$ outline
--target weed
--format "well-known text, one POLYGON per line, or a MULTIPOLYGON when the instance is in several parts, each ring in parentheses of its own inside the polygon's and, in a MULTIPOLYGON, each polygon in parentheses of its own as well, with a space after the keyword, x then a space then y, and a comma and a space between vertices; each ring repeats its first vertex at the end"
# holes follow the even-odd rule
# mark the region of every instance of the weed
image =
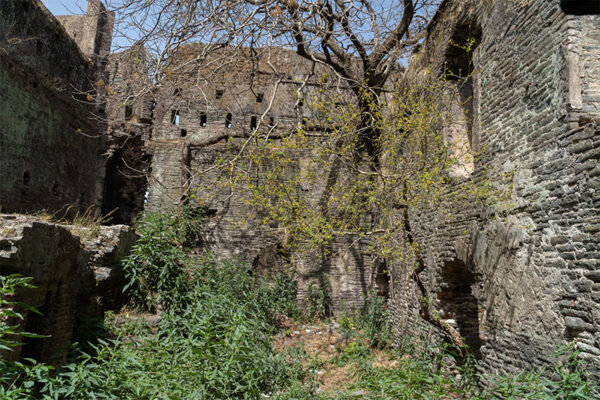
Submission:
MULTIPOLYGON (((21 345, 20 338, 43 338, 44 336, 22 331, 18 323, 23 320, 23 314, 18 310, 23 309, 33 313, 40 314, 38 310, 24 303, 11 301, 17 288, 29 289, 34 287, 31 283, 32 278, 16 275, 0 276, 0 352, 5 354, 13 351, 13 349, 21 345)), ((19 361, 12 361, 3 356, 0 360, 0 399, 17 399, 22 400, 35 399, 36 387, 45 377, 49 376, 52 367, 41 364, 32 359, 26 359, 19 361)))
POLYGON ((300 312, 297 303, 297 283, 291 277, 289 273, 285 272, 281 272, 275 279, 273 283, 262 283, 270 292, 268 299, 277 299, 271 306, 273 315, 279 314, 296 319, 296 320, 300 318, 300 312))
POLYGON ((329 315, 329 311, 330 300, 329 296, 327 278, 324 273, 319 276, 319 281, 318 285, 310 284, 307 289, 307 295, 305 300, 304 317, 309 321, 315 321, 323 319, 329 315))
POLYGON ((388 347, 391 343, 391 330, 389 324, 389 317, 386 305, 386 300, 382 297, 377 295, 374 290, 370 290, 366 297, 361 311, 358 317, 357 324, 364 333, 365 337, 368 338, 370 346, 381 349, 388 347))
POLYGON ((570 343, 558 349, 554 356, 560 361, 550 374, 544 369, 536 371, 525 371, 510 375, 493 378, 490 387, 472 398, 478 400, 491 399, 514 400, 526 398, 540 400, 591 400, 598 397, 591 397, 595 389, 593 384, 586 378, 579 356, 579 352, 575 348, 574 344, 570 343))
POLYGON ((171 214, 159 213, 143 213, 136 222, 136 229, 139 234, 139 238, 124 262, 124 271, 129 281, 125 288, 130 294, 135 304, 149 310, 167 306, 177 300, 175 295, 185 286, 186 279, 185 268, 188 258, 189 252, 186 247, 191 242, 195 241, 203 218, 203 209, 184 208, 176 211, 171 214))

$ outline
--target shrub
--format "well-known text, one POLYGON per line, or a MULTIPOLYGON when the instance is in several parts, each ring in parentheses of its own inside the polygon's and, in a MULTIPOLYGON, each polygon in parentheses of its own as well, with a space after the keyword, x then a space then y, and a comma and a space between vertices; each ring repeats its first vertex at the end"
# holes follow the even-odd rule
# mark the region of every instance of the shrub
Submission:
MULTIPOLYGON (((31 283, 32 278, 16 275, 0 276, 0 352, 6 353, 21 345, 20 338, 41 338, 45 336, 25 332, 20 329, 19 322, 23 320, 23 316, 19 309, 24 309, 34 313, 41 314, 38 310, 24 303, 10 300, 15 294, 16 288, 35 288, 31 283)), ((52 367, 41 364, 30 358, 18 361, 11 361, 1 357, 0 362, 0 399, 35 399, 36 387, 46 380, 52 367)))
POLYGON ((329 315, 329 311, 330 300, 329 296, 327 278, 324 273, 319 276, 319 285, 309 284, 307 291, 307 295, 305 299, 304 310, 303 315, 307 320, 312 321, 321 320, 329 315))
POLYGON ((147 309, 154 309, 158 306, 166 307, 176 300, 174 293, 184 277, 184 268, 188 258, 187 246, 193 242, 198 240, 197 235, 201 225, 204 213, 204 208, 186 208, 175 210, 171 214, 156 212, 143 213, 136 221, 136 227, 139 237, 130 254, 124 262, 124 269, 128 282, 125 288, 130 294, 135 303, 147 309))
POLYGON ((366 296, 360 315, 359 313, 358 324, 368 339, 371 346, 382 349, 389 346, 391 342, 391 329, 389 325, 389 315, 386 306, 386 300, 382 297, 377 295, 374 290, 370 290, 366 296))

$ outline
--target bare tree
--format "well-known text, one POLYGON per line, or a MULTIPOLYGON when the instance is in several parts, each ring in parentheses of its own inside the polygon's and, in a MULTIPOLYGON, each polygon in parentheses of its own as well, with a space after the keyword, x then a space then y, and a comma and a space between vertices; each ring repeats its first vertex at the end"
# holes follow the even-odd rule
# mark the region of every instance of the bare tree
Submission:
MULTIPOLYGON (((155 85, 181 78, 194 84, 197 75, 209 80, 210 72, 233 67, 236 52, 245 63, 250 59, 249 53, 275 47, 293 49, 298 55, 335 75, 340 89, 354 98, 353 105, 338 107, 332 97, 320 104, 329 122, 342 114, 358 116, 341 121, 328 137, 330 152, 323 152, 314 179, 327 183, 318 203, 291 201, 293 188, 279 183, 288 161, 286 157, 274 159, 273 152, 299 151, 292 139, 279 149, 269 145, 248 151, 247 142, 240 146, 251 154, 255 166, 266 165, 259 185, 244 181, 244 169, 237 169, 247 190, 255 189, 254 204, 262 204, 273 220, 293 232, 310 237, 317 247, 336 235, 350 234, 360 238, 371 237, 382 258, 398 253, 402 259, 412 258, 415 264, 409 275, 420 293, 422 318, 446 332, 459 349, 464 344, 458 331, 441 319, 420 276, 426 262, 410 222, 410 215, 444 197, 447 170, 456 163, 439 133, 441 115, 447 115, 440 97, 446 92, 436 85, 419 90, 434 94, 430 99, 403 94, 407 101, 392 102, 400 111, 388 111, 395 122, 383 117, 381 111, 386 102, 383 95, 389 88, 390 78, 400 69, 415 45, 422 40, 429 22, 440 0, 330 0, 306 1, 286 0, 112 0, 110 6, 118 13, 117 43, 123 43, 123 38, 143 43, 152 63, 149 69, 155 85), (363 226, 361 217, 375 210, 387 210, 370 226, 363 226), (355 179, 340 179, 340 171, 345 170, 355 175, 355 179), (264 187, 269 184, 274 197, 265 195, 264 187), (429 107, 417 107, 414 103, 428 101, 429 107), (189 52, 186 44, 201 43, 189 52), (426 127, 423 133, 414 126, 426 127), (169 77, 174 70, 178 78, 169 77), (264 156, 259 149, 268 149, 264 156)), ((203 138, 202 146, 224 139, 223 134, 203 138)), ((265 57, 274 75, 278 74, 276 63, 265 57)), ((314 142, 313 153, 319 154, 324 143, 314 142)), ((278 136, 271 130, 266 130, 265 141, 278 136)), ((173 96, 182 96, 177 89, 173 96)), ((256 128, 251 135, 262 131, 256 128)))
POLYGON ((256 48, 270 46, 292 48, 302 57, 331 68, 354 94, 362 112, 363 145, 369 153, 373 153, 373 138, 377 136, 377 130, 373 125, 373 115, 380 102, 379 97, 392 73, 401 66, 401 61, 422 38, 427 24, 440 0, 403 0, 399 1, 379 0, 374 1, 356 0, 307 1, 287 0, 110 0, 109 6, 117 12, 117 43, 121 44, 140 39, 153 59, 152 71, 156 83, 164 77, 166 65, 182 45, 194 42, 203 44, 205 54, 223 46, 256 48))

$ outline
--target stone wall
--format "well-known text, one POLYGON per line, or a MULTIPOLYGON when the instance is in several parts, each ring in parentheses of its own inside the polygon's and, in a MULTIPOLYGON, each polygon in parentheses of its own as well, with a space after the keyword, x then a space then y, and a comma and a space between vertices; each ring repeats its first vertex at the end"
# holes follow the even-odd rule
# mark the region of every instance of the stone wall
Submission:
POLYGON ((78 212, 92 217, 102 211, 107 147, 106 125, 104 121, 106 82, 104 71, 111 40, 112 17, 98 1, 90 0, 87 15, 54 18, 38 0, 13 0, 2 2, 0 9, 0 211, 5 212, 34 212, 38 217, 0 214, 0 275, 15 274, 32 277, 37 289, 22 289, 17 294, 17 299, 40 309, 42 316, 22 309, 25 319, 22 323, 24 330, 49 336, 43 339, 27 339, 25 344, 7 357, 30 357, 55 364, 64 362, 77 331, 94 318, 101 318, 104 310, 117 308, 123 301, 120 263, 134 242, 135 234, 126 226, 96 226, 87 228, 48 222, 53 218, 63 220, 78 212))
MULTIPOLYGON (((283 134, 296 129, 307 120, 315 121, 313 108, 307 103, 316 96, 320 86, 338 89, 340 101, 347 101, 348 87, 329 74, 323 66, 314 64, 291 51, 277 48, 247 49, 221 48, 212 49, 197 45, 182 47, 178 54, 172 56, 172 66, 166 69, 179 71, 163 82, 159 91, 155 93, 154 126, 151 139, 146 143, 152 158, 147 210, 179 206, 188 202, 190 195, 208 204, 209 216, 203 236, 206 246, 222 257, 239 256, 259 271, 274 274, 290 263, 299 283, 299 300, 303 301, 311 285, 316 288, 321 286, 324 275, 333 311, 360 306, 368 285, 370 257, 364 253, 364 245, 347 238, 337 238, 329 249, 313 249, 307 254, 283 254, 284 230, 276 224, 265 227, 259 214, 246 201, 248 197, 242 188, 231 189, 222 170, 214 167, 222 160, 233 157, 245 147, 254 145, 248 141, 255 130, 276 140, 283 134)), ((288 156, 296 171, 310 166, 312 156, 298 151, 288 156)), ((299 191, 311 196, 315 203, 323 191, 323 187, 299 191)), ((237 165, 245 166, 243 151, 237 165)), ((315 127, 315 138, 321 132, 315 127)))
POLYGON ((108 12, 102 3, 98 0, 88 0, 87 10, 85 15, 72 15, 56 16, 56 18, 66 30, 69 35, 78 45, 83 53, 88 57, 101 64, 107 62, 107 58, 110 52, 112 39, 112 34, 114 22, 114 12, 108 12))
MULTIPOLYGON (((487 171, 490 180, 511 195, 480 211, 459 205, 454 207, 456 217, 446 222, 438 215, 414 216, 414 224, 427 251, 428 268, 422 275, 432 293, 441 316, 457 328, 480 359, 485 376, 547 365, 558 346, 575 339, 593 379, 600 382, 600 337, 598 269, 600 237, 598 233, 598 145, 600 138, 598 103, 600 20, 597 16, 565 16, 554 1, 540 0, 527 3, 500 1, 488 9, 466 2, 445 2, 429 30, 429 35, 420 51, 412 57, 410 79, 417 79, 426 68, 442 73, 444 67, 456 62, 458 56, 449 41, 467 33, 473 36, 477 44, 472 63, 472 101, 463 103, 466 115, 472 115, 478 138, 471 142, 473 152, 482 152, 471 179, 482 182, 482 171, 487 171)), ((416 291, 400 265, 395 267, 391 305, 396 336, 415 334, 417 329, 430 338, 440 335, 418 319, 416 291)))
POLYGON ((106 114, 108 121, 108 131, 107 168, 102 213, 109 216, 109 221, 113 223, 131 223, 139 212, 143 210, 148 193, 148 172, 151 158, 146 149, 146 142, 150 139, 152 132, 153 104, 152 87, 148 73, 144 48, 138 45, 119 53, 111 54, 106 70, 110 92, 106 104, 106 114))
POLYGON ((80 50, 75 42, 71 40, 62 26, 37 0, 14 0, 3 3, 0 9, 0 171, 0 208, 6 212, 24 212, 45 209, 56 211, 71 206, 71 210, 100 209, 102 198, 104 167, 104 140, 102 127, 94 117, 97 99, 94 84, 97 78, 97 68, 80 50))
POLYGON ((135 240, 135 235, 132 229, 124 225, 85 227, 52 223, 38 217, 19 215, 0 214, 0 275, 16 274, 32 277, 36 289, 21 289, 16 294, 19 300, 37 308, 44 315, 38 315, 23 309, 24 320, 21 324, 25 331, 49 336, 47 338, 26 340, 25 344, 6 356, 14 357, 32 357, 40 361, 59 364, 65 361, 75 331, 93 319, 102 319, 104 310, 118 308, 124 301, 122 291, 124 283, 120 265, 121 261, 128 253, 135 240))

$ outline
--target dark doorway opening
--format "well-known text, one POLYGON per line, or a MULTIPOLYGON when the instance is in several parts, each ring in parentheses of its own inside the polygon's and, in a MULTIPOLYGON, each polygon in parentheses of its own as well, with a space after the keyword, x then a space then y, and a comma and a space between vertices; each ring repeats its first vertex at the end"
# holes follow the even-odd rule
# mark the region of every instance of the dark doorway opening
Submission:
POLYGON ((438 298, 441 314, 441 318, 458 330, 460 334, 464 339, 465 343, 476 358, 480 358, 480 350, 481 344, 479 328, 479 317, 478 300, 473 293, 473 288, 476 282, 474 275, 470 272, 465 263, 459 260, 453 260, 445 263, 442 269, 441 274, 440 292, 438 294, 438 298))

